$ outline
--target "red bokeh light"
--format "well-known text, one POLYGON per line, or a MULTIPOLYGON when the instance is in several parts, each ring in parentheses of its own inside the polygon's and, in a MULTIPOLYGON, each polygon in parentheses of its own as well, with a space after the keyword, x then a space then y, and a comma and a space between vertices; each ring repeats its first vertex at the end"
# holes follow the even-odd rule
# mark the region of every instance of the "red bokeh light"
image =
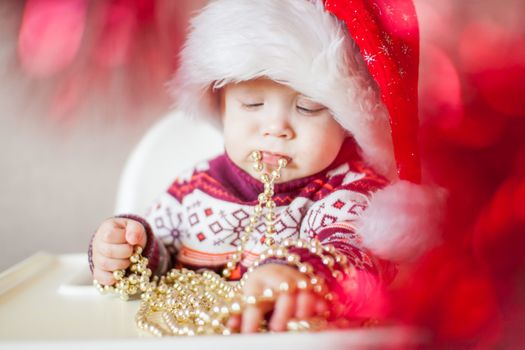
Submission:
POLYGON ((468 24, 461 34, 459 42, 459 52, 461 60, 461 69, 470 77, 486 103, 499 115, 503 116, 524 117, 525 101, 523 97, 525 75, 525 39, 517 33, 506 29, 501 25, 489 22, 475 21, 468 24))
POLYGON ((85 30, 87 5, 87 0, 28 0, 24 10, 18 41, 18 51, 21 64, 28 74, 38 78, 48 77, 60 71, 69 65, 77 56, 85 30))

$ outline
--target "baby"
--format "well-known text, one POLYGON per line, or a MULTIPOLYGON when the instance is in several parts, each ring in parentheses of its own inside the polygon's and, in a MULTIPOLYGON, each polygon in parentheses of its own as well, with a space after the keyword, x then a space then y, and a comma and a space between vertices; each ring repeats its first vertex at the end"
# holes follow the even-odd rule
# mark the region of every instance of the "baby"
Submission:
MULTIPOLYGON (((243 332, 256 332, 266 317, 270 331, 285 331, 289 320, 330 314, 347 317, 367 317, 378 311, 379 292, 395 275, 395 262, 418 255, 427 242, 417 230, 424 225, 416 220, 406 220, 406 202, 422 196, 418 185, 397 179, 420 181, 412 134, 396 142, 399 130, 390 128, 389 120, 409 131, 417 86, 409 85, 417 82, 417 45, 390 36, 380 21, 371 21, 382 13, 379 7, 362 7, 361 1, 348 2, 293 0, 269 0, 259 1, 215 0, 196 16, 181 56, 181 64, 173 84, 179 108, 191 116, 204 117, 222 127, 225 152, 217 158, 201 163, 175 180, 144 217, 129 214, 116 216, 103 222, 94 235, 90 249, 90 263, 94 279, 105 286, 115 284, 114 271, 128 268, 134 246, 141 246, 154 275, 163 275, 171 268, 212 269, 236 281, 253 267, 243 287, 245 296, 261 297, 270 290, 275 298, 246 305, 241 315, 233 316, 228 324, 231 329, 243 332), (375 75, 376 64, 397 64, 393 58, 401 44, 407 59, 400 64, 388 85, 375 75), (356 31, 360 36, 364 27, 382 33, 382 47, 376 46, 375 37, 354 37, 352 22, 365 18, 356 31), (268 246, 281 246, 290 239, 303 243, 289 246, 285 256, 265 256, 268 246), (324 293, 303 286, 323 280, 324 293), (321 253, 307 243, 314 240, 329 248, 321 253), (263 212, 262 204, 266 206, 265 221, 259 222, 251 215, 263 212), (275 181, 272 187, 261 176, 261 171, 275 181), (397 123, 400 113, 410 121, 397 123), (391 95, 396 96, 396 107, 392 108, 391 95), (391 203, 394 196, 402 204, 391 203)), ((404 20, 415 22, 413 7, 404 6, 404 20)))

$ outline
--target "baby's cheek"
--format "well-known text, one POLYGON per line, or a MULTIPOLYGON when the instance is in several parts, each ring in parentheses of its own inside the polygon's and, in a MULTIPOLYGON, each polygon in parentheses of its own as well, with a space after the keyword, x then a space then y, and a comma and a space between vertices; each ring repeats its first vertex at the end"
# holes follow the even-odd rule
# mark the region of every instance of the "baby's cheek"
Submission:
POLYGON ((325 169, 330 163, 327 159, 327 155, 322 149, 322 147, 316 147, 310 150, 310 152, 302 157, 302 161, 300 165, 300 170, 303 176, 309 176, 314 174, 325 169))

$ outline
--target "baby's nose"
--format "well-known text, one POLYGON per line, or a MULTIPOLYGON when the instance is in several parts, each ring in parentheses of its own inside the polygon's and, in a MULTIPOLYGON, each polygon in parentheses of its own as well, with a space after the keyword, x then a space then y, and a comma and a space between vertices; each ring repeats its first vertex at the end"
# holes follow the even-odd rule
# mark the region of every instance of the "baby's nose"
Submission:
POLYGON ((290 124, 288 116, 284 113, 276 113, 265 120, 262 128, 264 136, 269 136, 286 139, 290 139, 295 136, 293 128, 290 124))
POLYGON ((269 136, 286 139, 291 139, 294 135, 294 133, 292 129, 288 124, 283 123, 279 124, 273 123, 271 125, 267 125, 264 129, 263 135, 265 136, 269 136))

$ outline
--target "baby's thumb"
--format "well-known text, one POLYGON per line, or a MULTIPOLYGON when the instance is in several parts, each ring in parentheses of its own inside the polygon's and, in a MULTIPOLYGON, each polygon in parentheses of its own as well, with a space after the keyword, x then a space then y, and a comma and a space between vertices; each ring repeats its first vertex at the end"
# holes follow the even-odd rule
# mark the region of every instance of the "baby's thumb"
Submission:
POLYGON ((129 244, 134 246, 138 245, 143 248, 144 248, 146 244, 147 238, 146 232, 144 226, 140 223, 136 221, 132 220, 127 220, 126 225, 125 232, 126 230, 125 236, 126 240, 129 244))

